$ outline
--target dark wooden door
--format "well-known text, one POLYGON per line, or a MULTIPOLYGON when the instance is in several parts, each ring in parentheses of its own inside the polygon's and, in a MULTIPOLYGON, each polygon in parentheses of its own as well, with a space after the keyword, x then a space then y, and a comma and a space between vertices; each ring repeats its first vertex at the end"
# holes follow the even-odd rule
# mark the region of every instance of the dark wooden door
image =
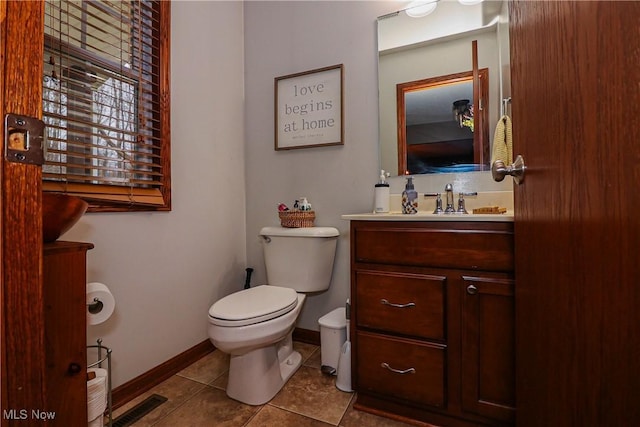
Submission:
POLYGON ((515 187, 517 423, 521 426, 628 426, 640 424, 640 216, 640 118, 636 106, 640 100, 640 2, 575 1, 540 2, 518 0, 510 3, 510 28, 514 154, 522 154, 528 167, 525 183, 515 187))

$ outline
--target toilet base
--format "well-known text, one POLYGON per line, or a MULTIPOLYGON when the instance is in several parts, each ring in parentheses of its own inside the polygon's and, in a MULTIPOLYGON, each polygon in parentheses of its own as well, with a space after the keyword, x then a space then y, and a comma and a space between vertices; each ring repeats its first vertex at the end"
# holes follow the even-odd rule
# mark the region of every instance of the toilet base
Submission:
POLYGON ((293 350, 285 338, 283 343, 260 348, 239 356, 231 356, 230 360, 229 377, 226 392, 229 397, 249 405, 261 405, 271 400, 297 370, 302 362, 302 357, 299 352, 293 350))

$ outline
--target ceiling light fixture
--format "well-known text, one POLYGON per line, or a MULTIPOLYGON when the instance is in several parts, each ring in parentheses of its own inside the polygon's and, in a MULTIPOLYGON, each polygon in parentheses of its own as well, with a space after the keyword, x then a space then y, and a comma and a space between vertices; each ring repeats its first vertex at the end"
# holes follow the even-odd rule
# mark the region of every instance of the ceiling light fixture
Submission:
POLYGON ((465 5, 474 5, 482 2, 485 0, 458 0, 460 4, 465 5))
POLYGON ((467 127, 473 131, 473 119, 474 115, 473 108, 473 104, 467 99, 461 99, 453 102, 453 106, 452 110, 454 115, 454 120, 459 123, 460 128, 467 127))
POLYGON ((410 3, 405 11, 408 16, 415 18, 423 17, 428 15, 433 12, 436 8, 438 0, 417 0, 410 3))

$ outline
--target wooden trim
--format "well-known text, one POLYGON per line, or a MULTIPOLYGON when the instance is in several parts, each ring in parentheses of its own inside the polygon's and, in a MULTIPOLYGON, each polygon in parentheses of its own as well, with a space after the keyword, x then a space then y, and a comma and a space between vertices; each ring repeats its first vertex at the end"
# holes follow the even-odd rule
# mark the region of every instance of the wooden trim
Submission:
MULTIPOLYGON (((167 379, 200 359, 216 349, 208 339, 204 341, 135 378, 115 388, 112 392, 112 396, 113 408, 115 409, 123 405, 167 379)), ((293 335, 294 341, 320 346, 320 332, 306 329, 295 328, 293 335)))
POLYGON ((172 210, 171 187, 171 151, 170 110, 171 101, 170 92, 170 84, 171 78, 170 74, 171 64, 170 50, 171 40, 171 2, 163 0, 160 4, 161 33, 159 34, 160 44, 159 48, 160 60, 159 69, 160 79, 159 85, 160 93, 160 134, 161 164, 163 175, 161 181, 162 186, 161 190, 164 200, 164 207, 157 210, 172 210))
POLYGON ((407 157, 408 153, 407 142, 405 100, 406 93, 423 90, 456 83, 473 82, 473 92, 476 123, 474 130, 474 163, 482 166, 482 170, 488 169, 489 159, 489 129, 488 124, 489 108, 489 94, 488 90, 489 74, 489 68, 480 69, 401 83, 396 84, 397 126, 398 175, 406 175, 408 164, 407 157), (482 101, 483 109, 479 110, 478 103, 482 101))
MULTIPOLYGON (((0 226, 0 379, 0 408, 8 408, 7 389, 7 385, 5 379, 8 375, 4 353, 5 343, 4 299, 4 294, 3 290, 4 286, 3 249, 4 245, 3 241, 4 229, 0 226)), ((6 24, 7 2, 4 0, 0 0, 0 70, 4 73, 6 34, 6 24)), ((3 223, 4 212, 3 208, 4 198, 2 190, 3 184, 3 176, 2 167, 0 167, 0 225, 3 223)), ((0 110, 4 115, 4 78, 0 77, 0 110)), ((0 119, 0 135, 4 135, 4 121, 0 119)), ((0 138, 0 153, 4 153, 4 138, 0 138)), ((1 416, 0 421, 0 427, 6 426, 8 422, 1 416)))
POLYGON ((320 332, 312 330, 297 328, 295 328, 293 332, 293 340, 296 341, 309 344, 320 346, 320 332))
POLYGON ((112 392, 112 401, 114 409, 118 408, 141 394, 149 390, 195 362, 215 350, 213 344, 207 339, 178 355, 157 366, 137 377, 115 388, 112 392))
MULTIPOLYGON (((477 40, 472 40, 472 65, 473 87, 473 106, 475 114, 474 134, 474 142, 473 146, 474 152, 474 162, 482 164, 484 163, 483 154, 484 150, 483 143, 483 134, 482 130, 483 116, 480 109, 480 79, 478 65, 478 55, 477 40), (477 133, 475 130, 476 129, 480 130, 477 133)), ((485 81, 486 86, 487 81, 485 81)))
MULTIPOLYGON (((46 410, 45 384, 46 380, 46 352, 44 342, 44 308, 42 278, 42 226, 41 169, 38 165, 10 162, 3 157, 0 188, 2 237, 0 287, 2 294, 2 336, 0 362, 2 368, 2 404, 3 410, 37 409, 46 410)), ((3 10, 0 25, 2 78, 2 124, 6 113, 11 113, 40 118, 42 110, 42 75, 44 2, 25 2, 7 1, 0 4, 3 10)), ((3 427, 16 424, 15 415, 7 415, 3 412, 0 423, 3 427)), ((0 125, 0 134, 4 134, 3 125, 0 125)))

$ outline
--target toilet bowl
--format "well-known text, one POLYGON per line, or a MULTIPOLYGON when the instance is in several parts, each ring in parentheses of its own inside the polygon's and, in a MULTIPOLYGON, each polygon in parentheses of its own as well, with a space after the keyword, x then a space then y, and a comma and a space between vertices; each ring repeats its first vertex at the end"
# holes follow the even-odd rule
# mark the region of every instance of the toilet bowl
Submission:
MULTIPOLYGON (((296 293, 291 289, 264 285, 238 292, 229 296, 230 300, 222 299, 212 306, 209 313, 209 337, 218 349, 230 355, 229 379, 226 392, 230 398, 252 405, 260 405, 266 403, 276 394, 299 367, 302 361, 301 355, 293 350, 292 333, 298 316, 305 300, 305 295, 296 293), (264 302, 266 298, 275 304, 272 312, 244 319, 240 318, 231 320, 218 317, 223 307, 231 307, 242 300, 264 302), (294 300, 292 305, 289 295, 285 291, 292 291, 294 300), (280 305, 276 302, 278 297, 282 298, 280 305)), ((244 307, 239 304, 235 307, 244 307)))
POLYGON ((278 227, 266 227, 261 230, 268 284, 242 290, 229 295, 214 303, 209 310, 209 338, 216 348, 230 355, 229 378, 226 391, 229 397, 249 405, 261 405, 272 399, 303 362, 301 355, 293 349, 292 335, 296 321, 303 307, 306 297, 304 292, 318 292, 328 289, 331 280, 338 230, 331 227, 312 227, 301 229, 289 229, 278 227))

